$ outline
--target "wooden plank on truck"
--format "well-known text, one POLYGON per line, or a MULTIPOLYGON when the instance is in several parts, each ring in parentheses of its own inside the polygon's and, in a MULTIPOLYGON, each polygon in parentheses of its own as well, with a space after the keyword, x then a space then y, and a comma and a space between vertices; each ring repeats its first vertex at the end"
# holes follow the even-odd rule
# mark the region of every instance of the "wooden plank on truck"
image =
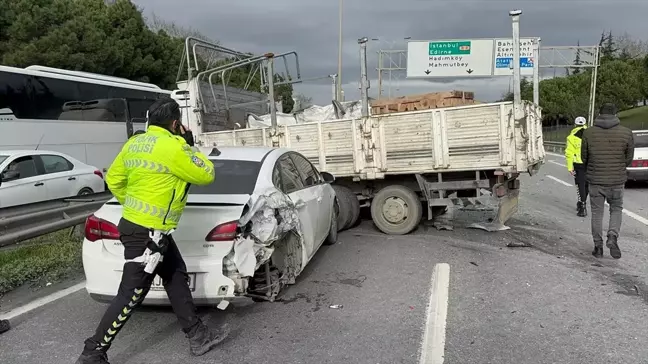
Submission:
POLYGON ((372 115, 378 115, 392 113, 424 110, 448 107, 462 106, 475 104, 474 93, 465 91, 452 90, 452 91, 439 92, 415 95, 411 95, 394 98, 377 100, 372 101, 371 105, 372 111, 372 115))

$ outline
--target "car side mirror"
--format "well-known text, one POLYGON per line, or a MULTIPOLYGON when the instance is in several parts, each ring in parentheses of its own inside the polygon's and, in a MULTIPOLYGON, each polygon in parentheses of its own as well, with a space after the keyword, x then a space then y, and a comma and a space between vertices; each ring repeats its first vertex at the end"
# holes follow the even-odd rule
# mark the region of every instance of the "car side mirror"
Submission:
POLYGON ((326 172, 320 172, 321 175, 324 182, 330 184, 334 182, 335 181, 335 177, 330 173, 326 172))
POLYGON ((2 173, 2 182, 13 180, 19 178, 20 174, 18 171, 13 170, 9 170, 2 173))

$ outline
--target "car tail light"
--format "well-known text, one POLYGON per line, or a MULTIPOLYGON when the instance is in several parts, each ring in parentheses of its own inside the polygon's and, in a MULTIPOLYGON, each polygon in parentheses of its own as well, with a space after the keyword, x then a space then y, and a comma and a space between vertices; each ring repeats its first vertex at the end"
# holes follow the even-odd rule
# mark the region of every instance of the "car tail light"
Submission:
POLYGON ((217 226, 211 230, 204 240, 208 241, 228 241, 232 240, 236 237, 238 229, 238 221, 231 221, 233 222, 228 222, 217 226))
POLYGON ((120 235, 117 226, 105 220, 99 218, 94 215, 92 215, 87 218, 85 226, 85 238, 92 242, 103 239, 119 240, 120 235))
POLYGON ((99 170, 95 170, 93 173, 98 176, 102 179, 104 178, 103 173, 99 170))
POLYGON ((648 160, 633 160, 631 166, 632 167, 636 167, 634 168, 641 167, 648 167, 648 160))

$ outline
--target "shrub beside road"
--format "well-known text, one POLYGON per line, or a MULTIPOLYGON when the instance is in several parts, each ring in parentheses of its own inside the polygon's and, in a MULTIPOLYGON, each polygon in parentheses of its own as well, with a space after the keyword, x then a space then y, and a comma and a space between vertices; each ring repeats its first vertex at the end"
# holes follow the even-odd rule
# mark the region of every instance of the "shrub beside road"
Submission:
POLYGON ((70 235, 70 228, 24 242, 17 246, 0 250, 0 296, 25 284, 44 284, 57 282, 74 275, 82 274, 82 261, 81 256, 82 238, 75 234, 70 235))

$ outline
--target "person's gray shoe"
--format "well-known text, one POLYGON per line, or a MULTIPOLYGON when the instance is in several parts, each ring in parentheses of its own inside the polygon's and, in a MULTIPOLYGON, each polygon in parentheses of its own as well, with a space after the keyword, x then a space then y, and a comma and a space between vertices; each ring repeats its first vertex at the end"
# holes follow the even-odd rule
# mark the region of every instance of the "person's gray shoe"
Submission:
POLYGON ((615 259, 620 259, 622 255, 620 249, 618 245, 618 239, 615 235, 609 234, 608 237, 606 244, 610 251, 610 255, 615 259))
POLYGON ((81 355, 75 363, 76 364, 110 364, 108 361, 107 355, 105 352, 101 351, 97 351, 96 353, 86 354, 81 354, 81 355))
POLYGON ((187 335, 190 342, 190 351, 193 356, 202 356, 211 350, 227 338, 229 331, 228 327, 224 325, 220 330, 211 330, 200 321, 187 335))
POLYGON ((0 320, 0 334, 1 334, 10 330, 11 327, 10 324, 8 320, 0 320))

